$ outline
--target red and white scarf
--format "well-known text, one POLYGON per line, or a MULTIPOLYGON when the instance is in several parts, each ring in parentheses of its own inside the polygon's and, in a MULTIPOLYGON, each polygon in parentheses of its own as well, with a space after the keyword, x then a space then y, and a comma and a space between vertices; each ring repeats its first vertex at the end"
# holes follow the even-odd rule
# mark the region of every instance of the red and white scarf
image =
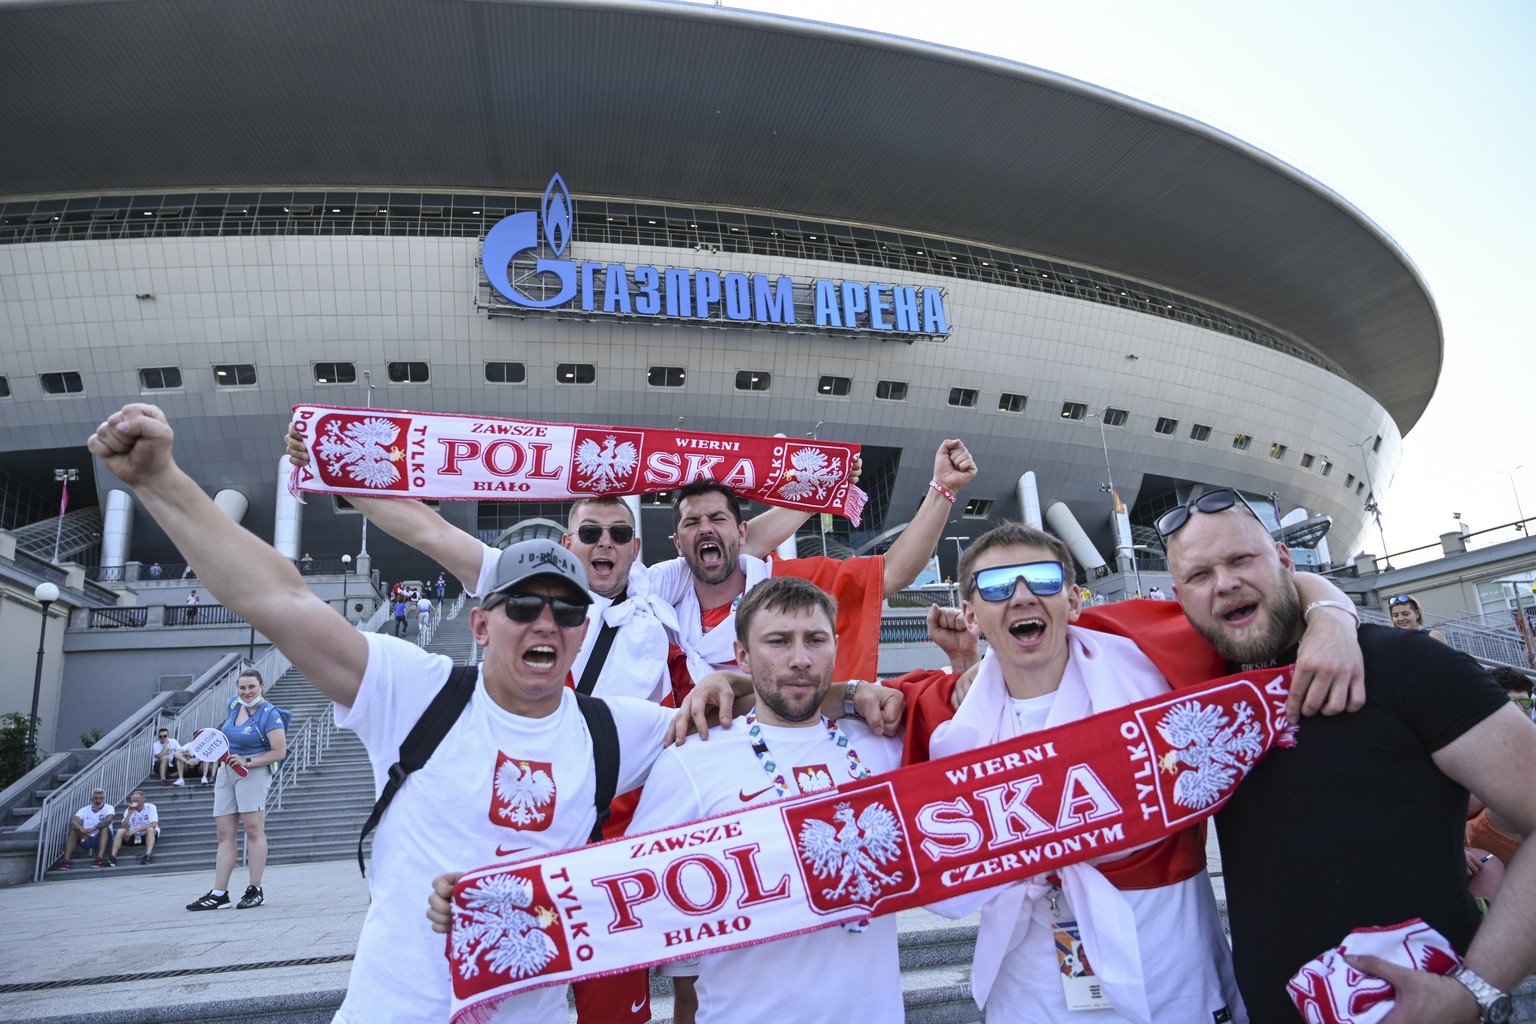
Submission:
POLYGON ((455 1024, 485 1024, 499 1000, 527 990, 748 945, 922 905, 1037 876, 1083 860, 1124 852, 1185 828, 1219 810, 1251 767, 1274 746, 1292 746, 1295 732, 1282 713, 1291 669, 1219 679, 989 746, 809 795, 635 836, 471 871, 454 888, 453 929, 448 941, 455 1024))
POLYGON ((405 497, 425 499, 564 500, 668 491, 699 479, 714 479, 741 497, 813 512, 840 513, 857 525, 868 496, 847 480, 849 471, 860 450, 859 445, 825 441, 638 428, 548 423, 481 416, 311 405, 294 406, 294 422, 311 451, 311 462, 290 475, 290 490, 332 493, 358 497, 405 497))

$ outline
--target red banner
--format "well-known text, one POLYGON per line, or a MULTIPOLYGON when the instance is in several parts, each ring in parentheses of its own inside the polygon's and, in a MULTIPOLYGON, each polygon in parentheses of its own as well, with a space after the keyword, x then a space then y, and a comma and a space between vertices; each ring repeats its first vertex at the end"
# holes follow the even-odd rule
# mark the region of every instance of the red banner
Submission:
POLYGON ((310 448, 311 462, 290 476, 290 489, 365 497, 404 497, 445 500, 556 500, 652 493, 671 490, 701 479, 716 480, 743 498, 814 512, 840 513, 858 525, 867 496, 847 478, 860 446, 838 442, 592 425, 562 424, 465 415, 303 405, 294 407, 294 422, 310 448))
POLYGON ((1294 745, 1295 730, 1282 714, 1292 669, 1266 671, 1260 680, 1232 675, 1068 724, 822 792, 657 831, 470 872, 456 886, 449 947, 456 1024, 485 1020, 496 1001, 526 990, 752 944, 897 911, 1043 874, 1069 864, 1121 853, 1176 833, 1220 809, 1249 770, 1273 747, 1294 745))

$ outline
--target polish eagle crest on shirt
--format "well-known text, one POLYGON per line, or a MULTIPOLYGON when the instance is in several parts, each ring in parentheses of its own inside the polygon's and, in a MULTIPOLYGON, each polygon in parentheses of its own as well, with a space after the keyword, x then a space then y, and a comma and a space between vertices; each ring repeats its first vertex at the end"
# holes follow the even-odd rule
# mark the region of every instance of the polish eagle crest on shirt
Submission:
POLYGON ((810 793, 833 788, 834 784, 828 768, 825 764, 812 764, 803 766, 797 766, 794 770, 794 778, 796 786, 801 794, 810 793))
POLYGON ((494 824, 522 831, 543 831, 548 829, 553 819, 557 792, 551 763, 513 758, 498 750, 489 816, 494 824))

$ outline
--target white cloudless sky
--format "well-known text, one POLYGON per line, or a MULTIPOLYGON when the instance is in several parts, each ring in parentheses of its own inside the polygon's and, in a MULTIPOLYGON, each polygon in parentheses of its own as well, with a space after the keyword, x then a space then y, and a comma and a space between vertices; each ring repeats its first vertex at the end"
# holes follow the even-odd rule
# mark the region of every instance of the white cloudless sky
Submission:
POLYGON ((1516 520, 1516 493, 1526 516, 1536 516, 1536 447, 1531 444, 1536 396, 1536 199, 1536 4, 1519 0, 1393 0, 1291 0, 1261 4, 1247 0, 1101 0, 1085 3, 990 0, 741 0, 724 6, 865 28, 1002 57, 1065 74, 1196 118, 1274 154, 1337 192, 1396 240, 1421 272, 1437 304, 1445 340, 1442 374, 1428 411, 1405 437, 1403 459, 1390 486, 1378 481, 1387 545, 1393 552, 1432 542, 1454 527, 1453 511, 1477 530, 1516 520))

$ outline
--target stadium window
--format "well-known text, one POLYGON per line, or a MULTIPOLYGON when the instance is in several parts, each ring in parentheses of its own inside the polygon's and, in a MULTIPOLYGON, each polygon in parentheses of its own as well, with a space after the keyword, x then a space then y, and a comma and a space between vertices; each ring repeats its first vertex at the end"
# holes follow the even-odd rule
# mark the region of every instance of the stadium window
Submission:
POLYGON ((1346 480, 1344 485, 1347 489, 1353 487, 1355 483, 1355 476, 1352 474, 1347 474, 1346 480))
POLYGON ((817 395, 824 397, 847 397, 851 392, 851 378, 842 376, 822 375, 818 378, 817 395))
POLYGON ((1249 448, 1252 439, 1250 435, 1239 433, 1234 436, 1232 444, 1233 449, 1241 451, 1245 451, 1249 448))
POLYGON ((1375 453, 1379 453, 1383 438, 1378 434, 1375 438, 1372 450, 1375 453))
POLYGON ((648 386, 660 388, 679 388, 684 386, 686 378, 686 368, 678 366, 653 366, 648 369, 647 380, 648 386))
POLYGON ((1172 435, 1175 431, 1178 425, 1179 420, 1166 417, 1159 417, 1155 426, 1155 432, 1159 434, 1168 435, 1172 435))
POLYGON ((157 390, 178 389, 183 386, 182 374, 179 367, 166 367, 142 368, 138 372, 142 390, 157 390))
POLYGON ((735 384, 735 390, 761 392, 767 391, 771 388, 772 377, 771 373, 765 371, 747 370, 741 370, 736 373, 735 384))
POLYGON ((316 383, 329 385, 340 384, 352 384, 356 382, 356 371, 355 364, 351 362, 336 362, 317 362, 313 364, 313 372, 316 383))
POLYGON ((526 368, 524 363, 518 362, 492 361, 485 364, 485 379, 488 383, 503 384, 522 384, 526 382, 526 368))
POLYGON ((1315 456, 1309 453, 1304 453, 1300 460, 1300 467, 1306 469, 1310 469, 1313 465, 1315 460, 1315 456))
POLYGON ((254 386, 257 382, 257 376, 254 364, 218 364, 213 367, 215 387, 254 386))
POLYGON ((673 503, 673 495, 671 491, 661 491, 642 495, 640 501, 640 505, 653 507, 662 506, 670 507, 673 503))
POLYGON ((978 391, 974 389, 952 387, 949 392, 948 405, 957 407, 970 408, 975 407, 978 401, 978 391))
POLYGON ((557 365, 555 375, 557 384, 566 385, 590 385, 595 383, 596 373, 595 364, 583 363, 562 363, 557 365))
POLYGON ((962 513, 964 518, 986 518, 990 513, 993 503, 993 499, 969 499, 966 504, 962 513))
POLYGON ((1209 425, 1197 424, 1192 425, 1189 436, 1191 440, 1199 442, 1204 442, 1208 440, 1212 428, 1209 425))
POLYGON ((897 401, 905 401, 908 393, 908 386, 906 382, 883 380, 877 382, 875 396, 876 400, 897 401))
POLYGON ((1028 397, 1020 394, 1001 393, 998 410, 1009 413, 1023 413, 1027 405, 1028 397))
POLYGON ((1330 460, 1324 459, 1321 464, 1320 470, 1323 477, 1330 476, 1333 466, 1330 460))
POLYGON ((83 392, 83 383, 80 373, 76 371, 66 371, 40 374, 40 380, 44 394, 55 395, 74 394, 83 392))
POLYGON ((1063 402, 1063 404, 1060 415, 1062 419, 1081 420, 1085 418, 1087 408, 1084 403, 1074 402, 1063 402))
POLYGON ((1362 495, 1365 486, 1363 481, 1356 484, 1356 492, 1357 496, 1362 495))
POLYGON ((419 361, 394 361, 387 364, 387 370, 388 378, 391 383, 427 383, 430 378, 429 366, 427 362, 419 361))
POLYGON ((1104 423, 1108 426, 1113 426, 1120 427, 1126 425, 1128 414, 1125 410, 1107 407, 1104 412, 1104 423))
POLYGON ((1288 450, 1286 445, 1278 443, 1272 443, 1269 453, 1270 458, 1276 460, 1282 460, 1288 450))
POLYGON ((0 375, 0 398, 9 398, 12 394, 8 379, 8 376, 0 375))

